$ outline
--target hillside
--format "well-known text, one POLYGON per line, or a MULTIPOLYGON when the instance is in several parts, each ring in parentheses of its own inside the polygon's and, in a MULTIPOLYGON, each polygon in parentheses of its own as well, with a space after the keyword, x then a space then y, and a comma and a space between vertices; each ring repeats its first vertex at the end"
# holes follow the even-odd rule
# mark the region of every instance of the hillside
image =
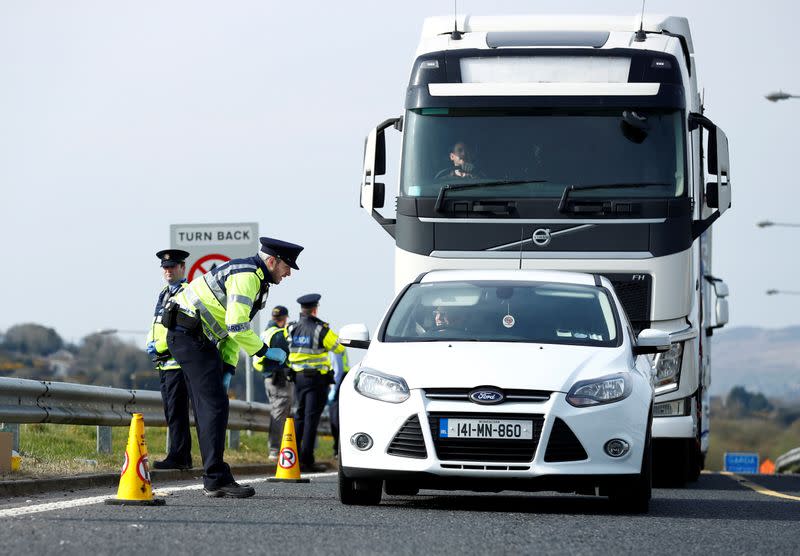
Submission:
POLYGON ((791 400, 800 399, 800 325, 779 329, 766 329, 754 327, 736 327, 719 331, 712 337, 713 371, 711 395, 725 396, 734 385, 741 385, 754 392, 761 392, 770 397, 783 398, 791 400))

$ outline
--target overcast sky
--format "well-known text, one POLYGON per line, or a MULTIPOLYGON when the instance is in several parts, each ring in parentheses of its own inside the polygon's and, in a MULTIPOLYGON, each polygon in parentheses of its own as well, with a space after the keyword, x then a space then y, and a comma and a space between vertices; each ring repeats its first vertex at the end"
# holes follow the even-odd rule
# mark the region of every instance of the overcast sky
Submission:
MULTIPOLYGON (((297 274, 272 290, 269 304, 284 303, 296 314, 295 297, 313 291, 323 294, 320 316, 338 325, 364 321, 372 330, 393 294, 393 241, 358 206, 358 185, 364 136, 378 121, 401 113, 408 74, 424 17, 452 12, 452 2, 439 0, 266 2, 262 1, 76 1, 0 0, 0 229, 3 251, 1 330, 20 322, 38 322, 55 328, 71 342, 99 328, 146 329, 161 282, 155 252, 169 245, 169 226, 176 223, 259 222, 261 233, 306 245, 297 274)), ((769 104, 762 95, 778 88, 800 94, 800 76, 795 28, 800 10, 796 2, 765 0, 755 5, 715 2, 648 0, 647 11, 689 17, 708 115, 729 134, 734 206, 715 226, 714 272, 731 286, 731 325, 785 326, 799 323, 800 296, 765 296, 767 288, 798 290, 800 228, 756 228, 757 221, 800 222, 793 164, 800 155, 796 131, 800 122, 800 99, 769 104)), ((605 13, 631 15, 642 9, 640 1, 459 1, 459 11, 473 14, 522 13, 605 13)))

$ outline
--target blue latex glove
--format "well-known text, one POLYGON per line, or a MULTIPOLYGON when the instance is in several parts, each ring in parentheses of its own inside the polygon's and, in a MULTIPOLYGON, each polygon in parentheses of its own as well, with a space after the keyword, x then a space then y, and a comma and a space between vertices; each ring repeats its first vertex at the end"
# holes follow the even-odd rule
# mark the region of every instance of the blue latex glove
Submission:
POLYGON ((147 353, 152 356, 156 356, 158 352, 155 345, 155 341, 151 341, 147 343, 146 349, 147 353))
POLYGON ((265 354, 265 357, 280 364, 284 363, 287 357, 287 355, 285 351, 279 348, 268 348, 265 354))
POLYGON ((233 373, 228 372, 224 372, 223 375, 223 386, 226 392, 229 390, 230 384, 233 377, 233 373))

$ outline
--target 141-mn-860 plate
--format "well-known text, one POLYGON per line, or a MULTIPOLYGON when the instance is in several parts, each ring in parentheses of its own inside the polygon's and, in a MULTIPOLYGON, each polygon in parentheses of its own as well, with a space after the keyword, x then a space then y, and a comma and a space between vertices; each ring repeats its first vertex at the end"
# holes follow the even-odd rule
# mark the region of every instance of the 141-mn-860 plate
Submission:
POLYGON ((449 418, 441 418, 439 422, 439 438, 456 438, 529 440, 533 438, 533 423, 529 420, 519 420, 484 418, 477 419, 449 418))

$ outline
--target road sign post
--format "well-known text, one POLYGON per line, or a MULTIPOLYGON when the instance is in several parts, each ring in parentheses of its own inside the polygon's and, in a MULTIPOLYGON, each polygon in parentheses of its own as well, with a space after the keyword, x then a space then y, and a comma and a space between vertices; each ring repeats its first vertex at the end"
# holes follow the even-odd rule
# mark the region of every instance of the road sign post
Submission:
MULTIPOLYGON (((188 251, 191 255, 186 259, 187 279, 190 281, 231 259, 249 257, 257 253, 260 245, 259 240, 258 223, 244 223, 198 224, 174 224, 170 226, 171 248, 188 251)), ((246 401, 253 402, 253 370, 248 357, 246 364, 245 379, 246 401)), ((260 333, 257 316, 252 323, 253 330, 260 333)))

